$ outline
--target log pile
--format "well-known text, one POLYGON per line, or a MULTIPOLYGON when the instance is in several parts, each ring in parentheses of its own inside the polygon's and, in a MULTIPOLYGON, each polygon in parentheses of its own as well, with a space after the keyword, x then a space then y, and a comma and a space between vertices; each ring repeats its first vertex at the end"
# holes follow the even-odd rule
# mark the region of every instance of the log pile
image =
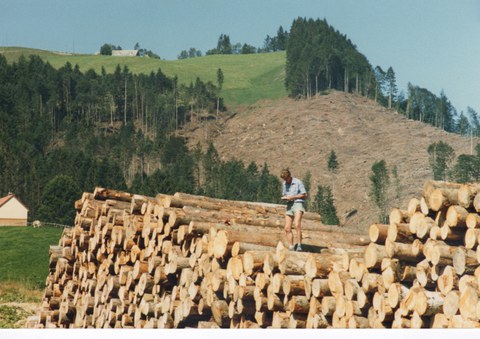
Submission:
POLYGON ((363 236, 341 228, 322 225, 317 214, 306 213, 303 225, 307 252, 291 252, 284 247, 283 228, 284 205, 227 201, 178 193, 172 196, 160 194, 154 198, 98 188, 92 193, 85 193, 75 205, 77 216, 73 229, 66 229, 58 246, 51 246, 50 269, 42 309, 38 316, 30 321, 30 327, 97 328, 424 328, 465 328, 480 327, 480 214, 480 185, 463 185, 445 182, 429 181, 424 184, 423 197, 411 199, 406 210, 395 208, 390 211, 389 224, 374 224, 369 227, 368 242, 363 236))
POLYGON ((241 327, 246 328, 277 326, 305 326, 306 318, 305 307, 310 307, 305 292, 304 273, 309 262, 309 275, 326 274, 330 270, 347 267, 351 256, 360 256, 368 241, 368 236, 345 231, 338 238, 338 227, 322 225, 319 214, 307 212, 304 216, 304 247, 320 252, 316 254, 290 252, 285 249, 283 228, 285 207, 281 205, 231 201, 177 193, 173 196, 160 194, 154 198, 108 189, 96 188, 93 193, 86 193, 75 203, 76 215, 74 228, 65 229, 58 246, 50 246, 50 274, 47 278, 42 308, 38 315, 30 319, 28 326, 39 328, 127 328, 241 327), (325 250, 333 247, 345 247, 337 251, 325 250))
POLYGON ((369 273, 378 275, 380 283, 375 290, 372 302, 374 309, 368 313, 371 327, 414 328, 480 328, 480 274, 479 219, 480 205, 475 206, 475 200, 480 201, 480 186, 476 184, 463 184, 435 181, 426 181, 423 190, 423 195, 420 199, 414 198, 410 200, 406 210, 393 209, 390 214, 390 225, 372 225, 369 230, 371 242, 365 252, 364 261, 369 273))

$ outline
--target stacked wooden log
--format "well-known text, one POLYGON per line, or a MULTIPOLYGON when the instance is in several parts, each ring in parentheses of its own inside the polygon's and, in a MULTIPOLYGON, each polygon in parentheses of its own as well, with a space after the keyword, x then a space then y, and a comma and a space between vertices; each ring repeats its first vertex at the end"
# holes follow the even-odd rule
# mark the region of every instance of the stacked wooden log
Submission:
POLYGON ((423 197, 411 199, 406 209, 391 209, 388 224, 374 224, 369 227, 368 242, 362 236, 338 227, 322 225, 318 215, 306 212, 304 222, 305 248, 311 252, 291 252, 284 247, 283 228, 284 206, 278 205, 229 201, 177 193, 172 196, 160 194, 154 198, 97 188, 94 193, 87 193, 76 203, 77 215, 74 229, 65 230, 58 246, 51 246, 50 275, 47 279, 43 308, 33 327, 96 327, 172 328, 183 327, 212 328, 220 327, 245 328, 463 328, 480 326, 480 246, 480 185, 463 185, 429 180, 424 186, 423 197))
POLYGON ((390 212, 390 225, 371 225, 369 232, 372 243, 366 248, 364 261, 369 273, 378 275, 380 283, 374 291, 373 304, 374 309, 369 314, 372 327, 415 328, 467 328, 480 327, 480 267, 480 249, 479 245, 480 211, 480 186, 476 184, 463 184, 435 181, 429 181, 424 184, 423 196, 419 199, 411 199, 406 210, 394 209, 390 212))
POLYGON ((304 247, 321 253, 298 253, 285 250, 283 228, 285 207, 281 205, 223 200, 178 193, 172 196, 161 194, 154 198, 97 187, 93 193, 85 193, 75 204, 76 213, 75 226, 64 231, 58 245, 50 247, 50 273, 48 277, 41 312, 29 320, 29 327, 99 328, 250 327, 305 327, 308 321, 323 326, 328 326, 325 319, 312 316, 308 318, 311 295, 320 293, 320 287, 314 278, 326 279, 330 271, 347 270, 351 257, 361 257, 369 237, 332 226, 323 226, 317 213, 304 213, 304 247), (329 250, 334 247, 343 247, 343 250, 329 250))

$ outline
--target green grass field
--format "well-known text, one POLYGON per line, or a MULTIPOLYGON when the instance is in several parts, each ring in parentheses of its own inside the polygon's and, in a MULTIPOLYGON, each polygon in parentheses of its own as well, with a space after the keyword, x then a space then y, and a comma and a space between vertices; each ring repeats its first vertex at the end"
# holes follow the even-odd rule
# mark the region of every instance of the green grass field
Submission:
POLYGON ((69 62, 73 65, 78 64, 82 72, 92 68, 99 73, 103 65, 107 72, 113 72, 117 65, 128 67, 131 72, 148 74, 153 71, 155 72, 160 68, 168 77, 177 75, 180 83, 189 84, 198 77, 203 81, 212 81, 215 85, 217 81, 217 71, 220 67, 224 75, 224 81, 222 95, 227 106, 246 105, 252 104, 259 100, 268 99, 278 99, 287 96, 284 84, 285 78, 285 66, 286 56, 285 52, 241 55, 214 55, 181 60, 164 60, 136 57, 118 57, 95 55, 71 55, 40 50, 16 47, 0 47, 0 53, 6 57, 8 62, 14 62, 22 55, 28 56, 32 54, 39 55, 43 60, 48 61, 53 67, 59 68, 69 62))
POLYGON ((0 284, 12 281, 32 288, 43 289, 46 278, 49 272, 49 245, 57 245, 64 229, 56 227, 45 227, 41 228, 23 227, 0 227, 0 284))

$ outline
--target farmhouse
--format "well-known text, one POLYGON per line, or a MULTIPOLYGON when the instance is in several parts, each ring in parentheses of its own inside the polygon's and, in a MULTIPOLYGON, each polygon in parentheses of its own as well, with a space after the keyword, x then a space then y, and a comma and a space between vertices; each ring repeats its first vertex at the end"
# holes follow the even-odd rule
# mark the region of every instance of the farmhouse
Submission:
POLYGON ((140 55, 138 50, 112 50, 112 56, 116 56, 131 57, 140 55))
POLYGON ((27 226, 28 209, 21 201, 10 192, 7 196, 0 198, 0 226, 27 226))

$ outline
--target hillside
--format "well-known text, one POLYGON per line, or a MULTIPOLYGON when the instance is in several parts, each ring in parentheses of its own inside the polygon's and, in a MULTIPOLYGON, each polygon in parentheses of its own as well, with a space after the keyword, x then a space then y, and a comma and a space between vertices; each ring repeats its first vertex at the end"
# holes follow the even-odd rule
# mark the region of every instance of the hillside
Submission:
POLYGON ((424 180, 431 177, 426 149, 432 142, 443 140, 452 145, 458 154, 470 152, 470 141, 457 135, 453 135, 416 121, 412 121, 397 113, 388 110, 366 98, 341 92, 336 92, 307 101, 295 101, 285 98, 284 79, 285 52, 244 55, 217 55, 181 60, 169 61, 146 58, 132 58, 69 54, 19 48, 0 48, 0 53, 6 57, 8 62, 13 62, 23 55, 37 54, 59 69, 67 62, 79 65, 81 71, 85 71, 92 68, 98 72, 103 68, 112 73, 117 65, 127 66, 131 72, 149 73, 160 68, 168 75, 177 75, 180 82, 188 83, 198 77, 215 82, 217 69, 222 68, 225 78, 222 93, 231 112, 238 112, 228 120, 187 127, 184 134, 190 138, 190 146, 200 141, 204 143, 211 137, 221 155, 226 158, 234 155, 246 162, 255 161, 260 165, 267 162, 272 173, 278 173, 282 167, 289 166, 300 179, 309 170, 312 174, 312 198, 318 184, 333 186, 339 218, 353 210, 359 211, 347 221, 347 226, 364 228, 376 220, 377 212, 369 199, 371 165, 376 161, 384 159, 390 169, 397 166, 403 188, 400 201, 392 201, 391 206, 405 207, 409 198, 417 194, 424 180), (339 173, 335 177, 327 171, 327 155, 334 149, 340 163, 339 173))
POLYGON ((136 57, 117 57, 97 55, 87 55, 63 53, 16 47, 0 47, 0 54, 4 55, 9 63, 16 61, 22 55, 27 57, 32 54, 39 55, 44 61, 48 61, 54 68, 59 68, 69 62, 73 65, 78 65, 82 73, 92 68, 99 74, 103 66, 107 73, 113 73, 118 64, 122 67, 127 66, 132 73, 145 73, 156 72, 159 68, 169 77, 178 76, 179 82, 187 85, 199 78, 203 81, 210 81, 215 84, 217 83, 217 71, 220 67, 224 75, 224 81, 221 96, 225 98, 226 106, 232 106, 250 104, 262 99, 276 99, 287 96, 284 86, 285 72, 285 52, 239 55, 214 55, 181 60, 164 60, 136 57))
POLYGON ((265 101, 247 108, 228 120, 186 130, 190 145, 195 146, 199 142, 205 145, 210 137, 223 160, 234 157, 245 162, 255 161, 260 165, 266 162, 272 173, 279 173, 282 167, 289 166, 295 176, 302 178, 308 170, 312 172, 312 198, 318 184, 333 186, 333 190, 338 214, 341 220, 346 213, 354 209, 359 211, 347 220, 345 227, 367 230, 371 223, 377 222, 378 212, 369 199, 371 168, 374 162, 384 159, 389 169, 397 166, 402 188, 400 202, 392 201, 390 207, 406 208, 409 198, 420 196, 424 181, 432 178, 428 157, 427 148, 431 143, 443 140, 453 147, 457 155, 470 152, 470 140, 458 135, 448 133, 420 122, 407 119, 397 112, 388 110, 367 98, 341 92, 334 92, 308 101, 299 101, 284 99, 275 102, 265 101), (327 159, 331 150, 335 150, 340 165, 338 173, 335 178, 327 169, 327 159))

